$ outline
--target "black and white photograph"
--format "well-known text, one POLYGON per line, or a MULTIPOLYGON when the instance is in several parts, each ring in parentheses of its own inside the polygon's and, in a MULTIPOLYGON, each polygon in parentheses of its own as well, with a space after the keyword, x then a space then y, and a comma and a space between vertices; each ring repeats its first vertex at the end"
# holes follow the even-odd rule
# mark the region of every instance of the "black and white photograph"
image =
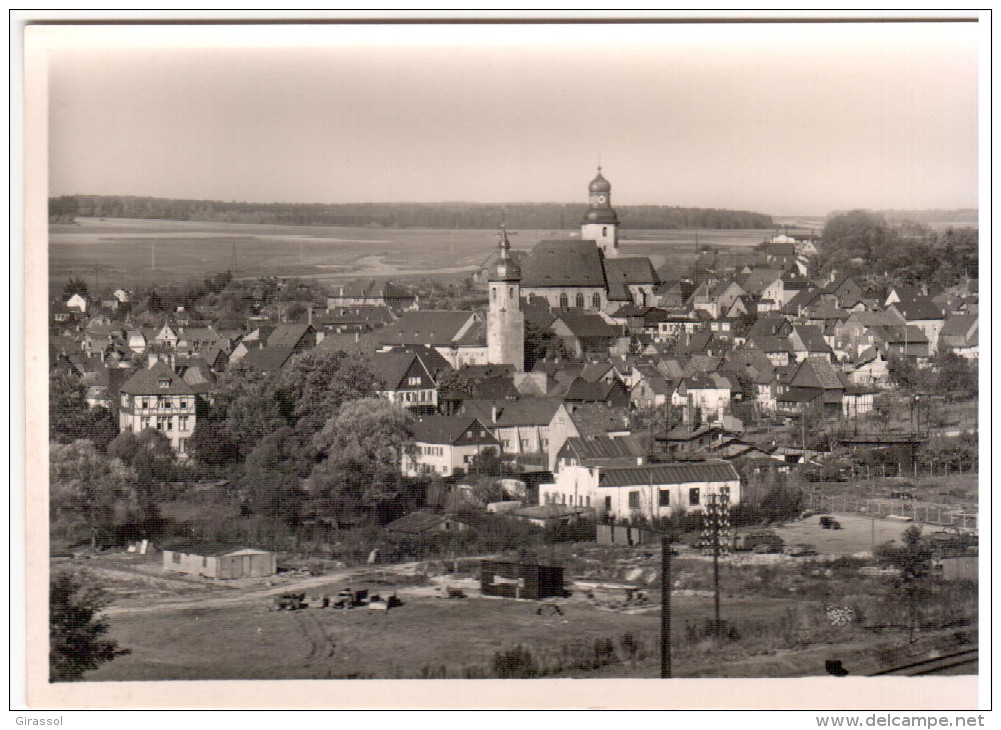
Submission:
POLYGON ((985 498, 980 471, 980 248, 989 246, 990 170, 983 145, 984 15, 958 12, 950 16, 848 18, 631 17, 420 22, 39 24, 26 27, 26 134, 40 135, 26 192, 28 385, 43 389, 28 405, 28 539, 42 551, 27 562, 28 620, 41 640, 27 659, 44 701, 76 704, 128 686, 122 708, 181 684, 199 688, 197 706, 253 707, 306 680, 337 680, 339 703, 378 680, 401 680, 426 703, 458 707, 463 698, 434 695, 439 680, 458 680, 505 708, 548 680, 582 680, 521 707, 723 709, 739 680, 772 680, 770 698, 744 701, 756 709, 983 708, 980 616, 991 589, 979 556, 985 498), (920 692, 929 677, 955 690, 920 692), (246 705, 214 688, 237 687, 246 705))

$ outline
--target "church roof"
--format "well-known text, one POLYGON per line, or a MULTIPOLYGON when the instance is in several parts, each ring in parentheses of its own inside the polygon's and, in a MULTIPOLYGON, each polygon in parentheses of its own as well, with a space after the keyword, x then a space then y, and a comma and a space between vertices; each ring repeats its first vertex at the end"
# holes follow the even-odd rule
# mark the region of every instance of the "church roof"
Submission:
POLYGON ((605 179, 601 173, 601 168, 599 165, 596 177, 589 183, 589 192, 593 193, 610 192, 611 186, 609 182, 605 179))
POLYGON ((605 270, 601 253, 594 241, 569 239, 542 240, 522 263, 522 286, 527 289, 532 288, 559 287, 589 287, 606 288, 605 270))
POLYGON ((628 257, 626 258, 611 258, 605 260, 605 274, 610 288, 615 283, 620 283, 627 285, 657 285, 661 282, 648 257, 628 257))

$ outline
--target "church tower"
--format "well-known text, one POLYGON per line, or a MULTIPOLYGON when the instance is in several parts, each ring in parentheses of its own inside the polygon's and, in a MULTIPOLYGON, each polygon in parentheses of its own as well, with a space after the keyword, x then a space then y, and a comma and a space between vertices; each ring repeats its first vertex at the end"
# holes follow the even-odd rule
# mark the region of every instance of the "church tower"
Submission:
POLYGON ((611 186, 601 173, 601 168, 599 165, 597 176, 589 183, 589 210, 582 224, 581 234, 582 240, 594 240, 600 249, 604 251, 606 257, 617 257, 619 253, 618 228, 619 223, 616 212, 611 206, 610 196, 611 186))
POLYGON ((518 265, 510 256, 510 244, 506 229, 502 224, 499 243, 499 257, 494 271, 489 277, 489 307, 487 321, 487 335, 488 363, 493 364, 511 364, 519 372, 524 370, 524 341, 525 317, 520 308, 521 271, 518 265))

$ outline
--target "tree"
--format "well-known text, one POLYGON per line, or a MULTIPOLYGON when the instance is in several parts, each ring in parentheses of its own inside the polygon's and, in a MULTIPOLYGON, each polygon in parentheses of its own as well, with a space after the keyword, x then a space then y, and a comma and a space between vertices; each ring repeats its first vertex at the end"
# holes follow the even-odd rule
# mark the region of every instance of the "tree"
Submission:
POLYGON ((525 355, 525 371, 531 371, 537 361, 550 357, 558 356, 567 357, 568 353, 562 340, 550 329, 541 327, 530 321, 526 321, 524 345, 525 355))
POLYGON ((475 455, 470 460, 468 473, 473 474, 496 477, 506 473, 505 465, 496 448, 492 447, 487 447, 475 455))
POLYGON ((107 597, 88 577, 61 572, 51 575, 49 600, 50 612, 50 682, 71 681, 79 680, 85 672, 94 669, 118 656, 130 653, 129 649, 120 649, 115 641, 103 638, 109 628, 108 623, 99 617, 99 610, 109 603, 107 597))
POLYGON ((892 230, 882 215, 863 210, 855 210, 848 212, 835 214, 829 217, 823 229, 820 252, 827 263, 827 268, 847 265, 853 258, 860 258, 870 263, 874 262, 881 251, 885 249, 894 237, 892 230))
POLYGON ((290 423, 284 412, 282 400, 273 380, 257 370, 238 365, 225 371, 217 380, 212 405, 204 415, 199 416, 194 436, 198 436, 196 448, 199 457, 225 464, 228 454, 232 453, 234 461, 250 453, 263 438, 290 423), (208 442, 212 433, 219 433, 221 440, 215 445, 208 442))
POLYGON ((160 430, 148 428, 137 435, 130 432, 123 432, 108 445, 108 455, 120 459, 123 463, 132 468, 135 473, 134 489, 142 521, 149 528, 159 516, 157 505, 161 498, 164 484, 172 478, 175 458, 169 439, 160 430))
POLYGON ((118 428, 109 410, 101 407, 91 408, 87 403, 84 396, 85 388, 80 378, 71 373, 53 374, 49 383, 49 408, 50 440, 61 443, 68 443, 80 439, 87 439, 93 442, 101 449, 107 448, 108 443, 118 434, 118 428))
POLYGON ((63 298, 68 299, 77 294, 85 298, 88 298, 88 287, 85 279, 81 277, 71 277, 64 286, 63 293, 63 298))
POLYGON ((891 543, 880 546, 877 550, 877 556, 881 561, 895 567, 899 572, 892 585, 891 600, 903 599, 907 607, 909 642, 913 642, 920 615, 920 604, 928 596, 932 565, 932 551, 922 538, 922 530, 918 525, 912 525, 905 530, 902 536, 903 547, 897 547, 891 543))
POLYGON ((959 356, 951 352, 943 352, 936 359, 934 364, 938 374, 935 379, 936 391, 944 394, 947 400, 958 399, 972 399, 978 396, 978 372, 976 366, 959 356))
POLYGON ((369 361, 362 357, 342 351, 323 348, 317 348, 295 356, 282 371, 277 386, 284 413, 301 433, 311 436, 324 427, 328 420, 346 401, 374 396, 383 383, 369 361))
POLYGON ((413 456, 413 439, 412 422, 402 408, 383 398, 366 398, 346 402, 314 437, 313 444, 320 454, 321 461, 314 467, 310 476, 310 492, 318 507, 327 512, 369 510, 398 498, 402 485, 401 468, 404 458, 413 456))
POLYGON ((77 440, 70 444, 50 443, 50 504, 53 520, 81 521, 89 528, 92 547, 96 547, 99 529, 113 524, 118 507, 134 507, 135 496, 134 487, 136 476, 134 471, 119 460, 99 452, 91 441, 77 440))
POLYGON ((239 458, 239 447, 226 425, 225 421, 213 420, 206 418, 199 418, 188 444, 189 451, 195 459, 206 466, 216 470, 224 469, 236 463, 239 458))

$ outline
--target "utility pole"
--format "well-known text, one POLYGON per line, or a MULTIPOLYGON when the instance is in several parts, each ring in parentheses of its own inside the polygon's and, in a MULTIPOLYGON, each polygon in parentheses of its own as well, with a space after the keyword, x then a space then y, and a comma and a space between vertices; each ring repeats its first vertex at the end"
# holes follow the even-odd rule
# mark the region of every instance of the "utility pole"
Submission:
POLYGON ((671 648, 670 644, 671 622, 671 605, 670 601, 671 587, 671 549, 669 537, 661 537, 662 554, 661 587, 662 591, 661 622, 661 678, 671 678, 672 674, 671 665, 671 648))
POLYGON ((713 559, 714 591, 714 631, 718 637, 721 633, 722 626, 721 617, 719 579, 719 558, 721 553, 729 552, 730 546, 730 525, 729 490, 724 488, 717 494, 707 494, 707 504, 703 516, 704 525, 703 534, 703 543, 706 549, 712 552, 713 559))

